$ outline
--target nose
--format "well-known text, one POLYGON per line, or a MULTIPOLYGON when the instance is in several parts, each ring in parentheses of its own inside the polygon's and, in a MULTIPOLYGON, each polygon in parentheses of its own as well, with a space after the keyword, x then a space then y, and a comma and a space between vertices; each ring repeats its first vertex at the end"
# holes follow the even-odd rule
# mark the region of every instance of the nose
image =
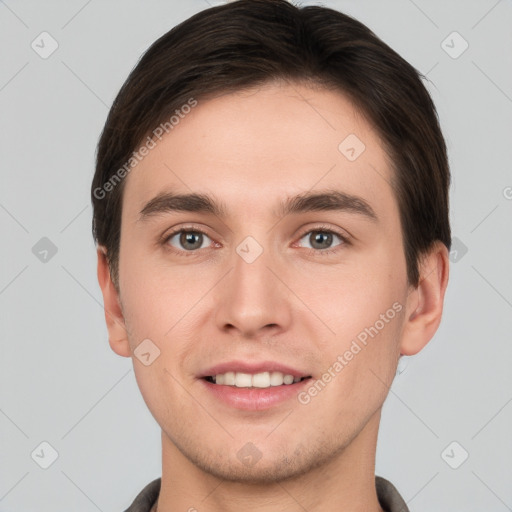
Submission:
POLYGON ((217 292, 215 317, 218 328, 224 331, 232 331, 240 337, 248 338, 279 333, 289 328, 292 315, 290 300, 290 292, 280 279, 282 272, 270 253, 264 250, 255 260, 245 259, 236 252, 233 257, 233 265, 232 269, 223 281, 217 292))

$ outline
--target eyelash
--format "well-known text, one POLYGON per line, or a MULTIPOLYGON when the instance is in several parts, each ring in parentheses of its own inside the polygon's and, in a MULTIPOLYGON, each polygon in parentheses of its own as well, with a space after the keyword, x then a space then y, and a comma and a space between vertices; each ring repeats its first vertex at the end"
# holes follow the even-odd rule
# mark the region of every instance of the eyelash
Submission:
MULTIPOLYGON (((342 249, 342 247, 351 244, 347 236, 341 234, 341 233, 326 226, 318 226, 304 232, 300 235, 299 240, 303 238, 306 235, 315 232, 327 233, 335 235, 343 242, 332 249, 314 249, 304 248, 317 256, 323 256, 330 255, 337 252, 342 249)), ((179 233, 200 233, 208 237, 210 236, 203 230, 199 228, 183 228, 183 227, 164 236, 161 241, 161 245, 163 245, 165 249, 170 251, 175 254, 185 257, 192 257, 196 256, 199 250, 198 249, 190 251, 178 250, 168 244, 169 240, 179 233)))

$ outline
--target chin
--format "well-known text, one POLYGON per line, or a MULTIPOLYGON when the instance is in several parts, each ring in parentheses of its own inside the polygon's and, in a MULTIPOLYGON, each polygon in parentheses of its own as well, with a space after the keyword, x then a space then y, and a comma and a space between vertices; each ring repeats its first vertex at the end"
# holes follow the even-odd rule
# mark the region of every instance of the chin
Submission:
POLYGON ((247 443, 239 450, 234 452, 229 458, 213 452, 189 454, 182 452, 194 465, 206 473, 222 480, 244 484, 263 485, 268 485, 295 479, 310 472, 315 469, 324 465, 339 451, 330 446, 305 446, 301 442, 297 447, 279 451, 276 447, 269 448, 266 456, 264 447, 261 452, 251 443, 247 443))
POLYGON ((308 465, 303 466, 296 460, 267 461, 265 464, 260 460, 253 466, 245 466, 235 459, 232 464, 223 465, 201 464, 198 460, 196 463, 203 471, 225 481, 236 482, 243 484, 262 485, 266 485, 281 482, 295 478, 307 472, 309 468, 308 465))

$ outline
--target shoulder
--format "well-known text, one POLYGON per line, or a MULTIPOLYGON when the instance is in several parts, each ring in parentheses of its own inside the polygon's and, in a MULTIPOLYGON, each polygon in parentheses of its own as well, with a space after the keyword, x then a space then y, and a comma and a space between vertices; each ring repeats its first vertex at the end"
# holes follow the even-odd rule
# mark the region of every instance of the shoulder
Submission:
POLYGON ((377 495, 380 503, 385 512, 409 512, 407 505, 396 488, 391 482, 380 476, 375 477, 377 495))
POLYGON ((161 483, 161 478, 157 478, 145 486, 135 499, 128 509, 125 510, 125 512, 149 512, 154 504, 157 500, 159 495, 161 483))

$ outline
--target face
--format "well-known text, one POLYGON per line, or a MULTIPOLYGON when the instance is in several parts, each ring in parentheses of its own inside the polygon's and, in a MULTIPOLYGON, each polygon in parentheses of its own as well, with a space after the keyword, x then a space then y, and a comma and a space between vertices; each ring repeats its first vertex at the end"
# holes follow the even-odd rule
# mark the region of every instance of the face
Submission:
POLYGON ((132 354, 144 339, 147 365, 133 355, 135 375, 146 404, 161 427, 165 438, 196 466, 228 480, 274 481, 303 473, 333 459, 370 429, 375 436, 381 407, 396 371, 409 292, 398 207, 390 182, 392 173, 388 158, 374 129, 341 93, 295 85, 276 84, 200 102, 145 156, 126 178, 123 203, 119 269, 120 302, 132 354), (201 200, 174 196, 201 194, 201 200))

